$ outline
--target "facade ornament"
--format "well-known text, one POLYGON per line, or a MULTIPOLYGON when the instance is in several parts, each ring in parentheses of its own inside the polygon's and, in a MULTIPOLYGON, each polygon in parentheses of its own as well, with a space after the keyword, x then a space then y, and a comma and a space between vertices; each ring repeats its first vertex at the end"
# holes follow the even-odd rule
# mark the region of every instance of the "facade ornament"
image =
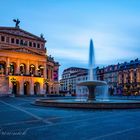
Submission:
POLYGON ((15 23, 15 27, 18 28, 19 28, 19 26, 20 20, 18 19, 13 19, 13 20, 15 23))
POLYGON ((44 36, 41 32, 40 37, 42 39, 44 39, 44 36))

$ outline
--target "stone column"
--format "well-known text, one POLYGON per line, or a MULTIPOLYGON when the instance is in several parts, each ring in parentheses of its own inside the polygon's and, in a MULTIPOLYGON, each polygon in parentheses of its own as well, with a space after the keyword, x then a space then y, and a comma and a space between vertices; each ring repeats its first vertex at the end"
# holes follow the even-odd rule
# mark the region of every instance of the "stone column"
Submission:
POLYGON ((26 74, 29 75, 29 70, 30 64, 28 59, 27 61, 26 70, 26 74))
POLYGON ((38 62, 36 62, 35 67, 35 75, 38 75, 38 62))
POLYGON ((13 85, 11 81, 10 80, 9 78, 9 89, 8 94, 12 94, 13 85))
POLYGON ((133 71, 131 69, 130 74, 130 81, 132 84, 133 80, 133 71))
POLYGON ((46 64, 44 64, 44 68, 43 75, 44 78, 47 78, 46 73, 47 73, 46 64))
POLYGON ((23 86, 24 83, 22 79, 19 83, 20 85, 20 89, 19 93, 20 95, 24 95, 24 84, 23 86))
POLYGON ((40 85, 40 94, 43 95, 45 94, 45 91, 43 87, 43 82, 41 82, 40 85))
POLYGON ((140 82, 140 69, 138 67, 137 72, 137 82, 140 82))
POLYGON ((52 67, 51 71, 52 75, 51 76, 51 80, 54 81, 54 69, 52 67))
POLYGON ((17 62, 16 73, 16 74, 20 74, 20 60, 18 58, 17 62))
POLYGON ((48 67, 48 78, 50 81, 50 67, 48 67))
POLYGON ((7 59, 6 71, 6 75, 8 75, 10 66, 9 63, 9 56, 7 59))
POLYGON ((34 95, 34 84, 33 80, 34 82, 33 78, 30 83, 30 95, 34 95))

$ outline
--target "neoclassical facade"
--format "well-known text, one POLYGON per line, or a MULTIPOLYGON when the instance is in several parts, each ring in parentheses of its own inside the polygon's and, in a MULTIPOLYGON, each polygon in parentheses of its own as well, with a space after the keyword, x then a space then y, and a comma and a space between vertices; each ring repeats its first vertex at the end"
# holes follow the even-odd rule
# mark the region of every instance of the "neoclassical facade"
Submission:
POLYGON ((46 55, 47 53, 45 46, 46 41, 43 37, 42 35, 39 37, 19 28, 19 26, 15 26, 17 27, 0 27, 0 94, 4 94, 25 95, 31 95, 57 93, 59 92, 58 73, 59 67, 59 63, 54 61, 54 59, 49 56, 46 55))

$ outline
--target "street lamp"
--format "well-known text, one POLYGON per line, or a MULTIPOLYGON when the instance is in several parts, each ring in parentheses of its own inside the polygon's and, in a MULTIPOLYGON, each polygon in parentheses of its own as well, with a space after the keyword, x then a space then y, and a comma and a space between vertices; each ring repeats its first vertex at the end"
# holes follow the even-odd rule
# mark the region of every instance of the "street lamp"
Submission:
POLYGON ((13 78, 11 78, 11 82, 14 83, 16 82, 16 80, 13 76, 13 78))

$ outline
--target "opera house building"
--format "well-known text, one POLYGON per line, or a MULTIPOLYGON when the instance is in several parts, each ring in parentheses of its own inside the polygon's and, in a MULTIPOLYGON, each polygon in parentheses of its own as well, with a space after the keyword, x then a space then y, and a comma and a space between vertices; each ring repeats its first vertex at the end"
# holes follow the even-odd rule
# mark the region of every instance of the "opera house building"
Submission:
POLYGON ((47 55, 47 50, 45 47, 46 40, 44 39, 43 35, 39 36, 37 36, 33 34, 21 29, 17 25, 14 27, 0 27, 0 95, 6 95, 4 94, 13 95, 36 95, 55 94, 59 92, 58 72, 59 70, 59 63, 54 61, 53 57, 47 55))

